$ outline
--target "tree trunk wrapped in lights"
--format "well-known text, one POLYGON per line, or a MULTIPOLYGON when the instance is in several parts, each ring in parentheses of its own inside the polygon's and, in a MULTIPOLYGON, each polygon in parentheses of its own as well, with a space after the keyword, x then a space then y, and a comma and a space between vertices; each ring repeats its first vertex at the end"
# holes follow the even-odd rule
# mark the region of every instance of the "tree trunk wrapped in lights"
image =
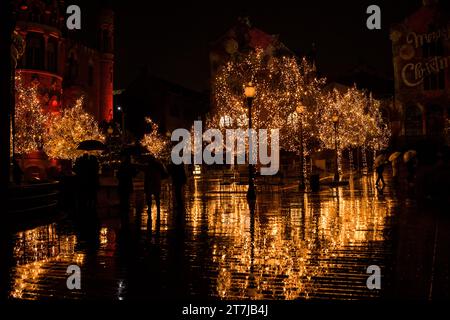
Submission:
POLYGON ((55 159, 68 159, 73 160, 80 156, 84 152, 76 149, 79 143, 85 140, 95 140, 104 141, 104 137, 99 130, 98 124, 92 115, 84 111, 83 106, 83 98, 79 98, 74 106, 69 108, 63 109, 61 113, 55 116, 49 121, 48 134, 45 140, 44 149, 48 156, 55 159))
POLYGON ((43 108, 43 104, 38 93, 37 85, 32 83, 30 86, 26 86, 23 82, 20 76, 16 76, 16 94, 15 121, 14 152, 21 155, 42 149, 45 136, 48 117, 46 112, 43 108))

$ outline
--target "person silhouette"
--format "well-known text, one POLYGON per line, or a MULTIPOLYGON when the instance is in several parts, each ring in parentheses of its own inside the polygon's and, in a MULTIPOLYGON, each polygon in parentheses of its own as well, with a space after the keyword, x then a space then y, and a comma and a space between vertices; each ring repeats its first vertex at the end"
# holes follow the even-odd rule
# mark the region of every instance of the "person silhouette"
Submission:
POLYGON ((157 210, 157 215, 160 216, 160 202, 161 186, 161 182, 163 178, 164 172, 164 168, 160 162, 151 156, 148 162, 144 169, 144 175, 145 173, 144 182, 144 191, 146 196, 146 200, 148 205, 148 212, 151 216, 152 199, 152 195, 155 199, 157 210))
MULTIPOLYGON (((385 185, 385 182, 383 177, 383 173, 385 168, 386 162, 384 158, 383 158, 377 163, 376 167, 376 171, 377 175, 376 184, 377 188, 381 188, 383 189, 385 185), (380 187, 380 183, 381 181, 381 185, 380 187)), ((384 155, 383 153, 382 155, 384 155)))
POLYGON ((80 213, 86 210, 88 206, 88 192, 89 184, 88 173, 88 169, 89 155, 85 152, 81 157, 77 158, 73 169, 76 175, 77 195, 77 209, 80 213))
POLYGON ((130 196, 133 191, 133 179, 136 175, 137 171, 131 163, 130 156, 125 154, 122 157, 120 165, 117 172, 116 177, 118 180, 118 190, 120 202, 120 213, 122 218, 128 218, 128 211, 130 203, 130 196))
POLYGON ((96 209, 97 198, 97 194, 99 183, 99 163, 97 157, 93 155, 90 155, 87 164, 87 169, 88 191, 88 208, 93 211, 96 209))
POLYGON ((186 175, 183 164, 178 165, 172 164, 171 164, 169 169, 172 180, 173 189, 174 191, 174 197, 175 203, 178 208, 182 208, 184 203, 183 198, 183 188, 186 183, 187 180, 186 175))

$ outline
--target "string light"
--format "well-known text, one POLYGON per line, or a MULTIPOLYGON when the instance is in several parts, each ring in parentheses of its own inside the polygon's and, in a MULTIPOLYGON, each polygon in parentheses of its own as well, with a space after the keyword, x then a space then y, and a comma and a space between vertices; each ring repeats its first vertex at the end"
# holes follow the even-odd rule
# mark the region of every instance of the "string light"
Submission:
POLYGON ((377 150, 388 145, 390 133, 381 116, 379 101, 374 99, 364 91, 352 87, 343 92, 335 89, 330 92, 324 89, 326 79, 317 77, 314 66, 305 59, 298 61, 294 58, 286 56, 280 57, 268 55, 262 50, 257 49, 244 55, 239 55, 221 68, 214 79, 212 88, 214 109, 207 122, 207 127, 224 129, 248 128, 247 109, 243 93, 243 86, 250 81, 255 85, 257 93, 254 98, 252 111, 253 129, 280 129, 280 146, 285 150, 300 153, 301 148, 300 121, 303 132, 303 149, 305 157, 322 148, 334 149, 335 139, 334 116, 338 116, 337 130, 338 150, 338 164, 342 172, 342 152, 346 149, 368 147, 377 150), (298 114, 295 109, 300 105, 304 106, 304 112, 298 114))
POLYGON ((14 151, 18 154, 23 155, 41 149, 43 145, 43 141, 46 131, 46 124, 48 121, 47 113, 43 109, 43 104, 39 96, 37 84, 25 85, 19 73, 15 79, 16 94, 15 119, 14 151))
POLYGON ((144 135, 143 139, 141 141, 141 145, 145 147, 149 152, 152 155, 156 158, 162 160, 167 158, 169 154, 169 142, 166 137, 159 133, 159 126, 148 117, 145 118, 146 123, 150 126, 151 132, 144 135))
POLYGON ((318 123, 319 134, 320 140, 324 147, 330 149, 334 149, 335 139, 335 131, 333 119, 334 115, 338 117, 337 128, 338 154, 338 159, 340 170, 342 172, 342 163, 341 158, 343 150, 348 149, 363 147, 364 152, 363 157, 363 162, 366 162, 365 157, 366 148, 369 147, 374 150, 378 150, 387 146, 389 141, 390 133, 382 118, 380 110, 380 102, 367 95, 364 91, 359 90, 355 87, 351 87, 347 91, 342 92, 335 89, 323 95, 321 101, 321 105, 315 115, 318 123))
MULTIPOLYGON (((213 82, 212 88, 214 109, 207 122, 208 127, 213 128, 219 127, 223 130, 228 128, 239 129, 248 129, 247 108, 245 102, 243 86, 251 81, 256 88, 257 93, 253 100, 252 119, 252 129, 280 129, 280 145, 287 150, 299 152, 300 148, 300 137, 297 124, 298 118, 296 111, 297 106, 303 104, 308 108, 314 106, 316 98, 320 96, 320 88, 325 84, 325 79, 319 79, 315 77, 315 68, 304 58, 299 63, 295 57, 285 56, 277 56, 267 55, 262 49, 256 49, 229 62, 219 70, 213 82)), ((313 136, 311 128, 313 123, 306 111, 302 116, 304 124, 303 135, 308 147, 313 136)), ((309 148, 305 148, 305 154, 308 153, 309 148)))
POLYGON ((75 105, 69 108, 63 109, 61 113, 52 117, 49 123, 47 131, 48 132, 44 144, 44 150, 50 158, 59 159, 69 159, 73 160, 80 156, 83 151, 77 150, 79 143, 86 140, 93 140, 104 141, 105 137, 99 130, 98 124, 92 115, 84 111, 83 104, 84 100, 83 97, 77 99, 75 105))

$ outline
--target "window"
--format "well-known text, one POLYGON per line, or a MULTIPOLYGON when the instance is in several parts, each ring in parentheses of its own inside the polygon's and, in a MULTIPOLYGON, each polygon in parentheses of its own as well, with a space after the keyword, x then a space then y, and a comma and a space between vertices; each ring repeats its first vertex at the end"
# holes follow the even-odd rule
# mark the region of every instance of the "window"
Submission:
POLYGON ((445 70, 440 70, 439 73, 433 73, 424 77, 424 90, 428 91, 437 90, 444 90, 445 88, 445 70))
POLYGON ((444 116, 443 111, 441 107, 437 105, 431 105, 427 110, 427 120, 426 124, 427 134, 430 136, 439 136, 443 133, 444 125, 444 116))
POLYGON ((47 61, 48 71, 53 72, 57 72, 57 45, 54 41, 50 40, 49 41, 47 45, 47 61))
POLYGON ((43 69, 44 65, 44 58, 43 51, 44 43, 43 38, 35 34, 31 33, 27 36, 26 53, 26 67, 29 69, 43 69))
POLYGON ((439 40, 437 41, 433 41, 429 43, 425 42, 422 48, 423 50, 423 58, 429 58, 439 56, 443 56, 444 54, 444 49, 443 42, 439 40))
MULTIPOLYGON (((439 73, 433 73, 429 75, 424 77, 424 90, 428 91, 435 90, 445 90, 445 74, 444 70, 440 70, 439 73)), ((422 47, 423 53, 423 58, 426 59, 436 57, 440 57, 444 56, 444 48, 443 43, 440 39, 436 41, 433 41, 429 43, 425 42, 422 47)))
POLYGON ((74 54, 75 53, 70 53, 67 63, 67 75, 66 77, 69 82, 76 80, 78 77, 78 62, 74 54))
POLYGON ((418 106, 414 105, 411 105, 406 108, 405 113, 405 125, 404 123, 405 131, 405 135, 408 136, 415 136, 422 135, 422 115, 420 110, 418 106))
POLYGON ((31 22, 40 23, 41 23, 41 13, 39 8, 37 7, 36 7, 32 9, 30 18, 31 22))

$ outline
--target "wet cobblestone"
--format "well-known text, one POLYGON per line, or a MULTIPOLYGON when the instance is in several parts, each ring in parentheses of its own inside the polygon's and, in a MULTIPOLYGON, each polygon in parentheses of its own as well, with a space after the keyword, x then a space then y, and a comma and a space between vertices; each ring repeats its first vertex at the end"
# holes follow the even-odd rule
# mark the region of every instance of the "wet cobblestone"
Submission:
POLYGON ((427 209, 419 209, 415 201, 387 187, 381 195, 373 186, 373 177, 366 177, 345 187, 324 189, 319 193, 298 193, 294 186, 273 186, 260 191, 253 213, 245 197, 245 186, 225 185, 212 181, 193 180, 187 191, 184 216, 177 219, 169 188, 165 188, 160 217, 156 217, 156 207, 149 216, 142 193, 137 191, 133 200, 129 224, 123 226, 115 214, 101 215, 99 224, 80 224, 67 217, 49 224, 13 234, 12 257, 14 262, 9 271, 9 297, 20 299, 135 299, 205 297, 224 299, 327 299, 349 300, 395 298, 441 299, 449 297, 449 219, 427 209), (369 290, 366 285, 367 275, 366 270, 369 265, 379 265, 382 271, 382 290, 369 290), (66 284, 68 266, 73 264, 81 266, 81 290, 68 290, 66 284))

